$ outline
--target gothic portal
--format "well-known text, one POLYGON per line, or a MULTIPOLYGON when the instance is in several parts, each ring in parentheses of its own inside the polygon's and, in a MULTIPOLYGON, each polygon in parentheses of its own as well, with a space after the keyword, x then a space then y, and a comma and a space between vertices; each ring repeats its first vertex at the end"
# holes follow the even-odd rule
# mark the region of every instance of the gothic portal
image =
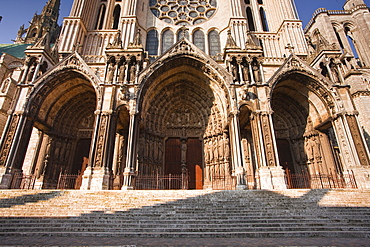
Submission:
POLYGON ((147 189, 269 189, 347 187, 370 188, 369 167, 370 99, 369 10, 362 0, 347 0, 340 12, 320 9, 315 12, 313 18, 303 30, 292 0, 271 1, 267 0, 96 0, 92 1, 74 0, 69 18, 65 18, 61 29, 56 23, 60 1, 49 0, 40 16, 35 16, 29 28, 20 27, 14 48, 24 50, 25 57, 3 53, 0 65, 0 127, 3 134, 0 144, 0 188, 147 189), (60 29, 59 39, 55 38, 60 29))

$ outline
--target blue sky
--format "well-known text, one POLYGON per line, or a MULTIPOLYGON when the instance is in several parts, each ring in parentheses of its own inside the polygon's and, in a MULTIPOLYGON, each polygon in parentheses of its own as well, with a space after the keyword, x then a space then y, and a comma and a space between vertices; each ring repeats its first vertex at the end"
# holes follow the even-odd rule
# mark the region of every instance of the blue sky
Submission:
MULTIPOLYGON (((0 14, 3 18, 0 24, 0 43, 4 44, 13 42, 11 40, 16 38, 17 32, 20 26, 24 24, 28 28, 28 23, 36 12, 40 14, 47 0, 0 0, 0 14)), ((310 19, 313 13, 317 8, 324 7, 330 10, 341 10, 345 0, 295 0, 300 18, 305 26, 310 19)), ((68 16, 73 0, 61 0, 61 10, 59 23, 62 23, 62 17, 68 16)), ((370 6, 370 0, 365 0, 365 3, 370 6)))

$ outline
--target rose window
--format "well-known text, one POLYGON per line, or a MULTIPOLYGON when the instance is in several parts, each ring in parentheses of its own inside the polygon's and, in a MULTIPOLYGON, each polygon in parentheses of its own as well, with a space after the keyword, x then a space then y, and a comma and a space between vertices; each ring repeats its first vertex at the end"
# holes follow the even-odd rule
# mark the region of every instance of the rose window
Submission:
POLYGON ((168 23, 178 25, 194 25, 199 24, 206 21, 211 18, 214 14, 216 10, 217 4, 216 0, 150 0, 150 8, 153 14, 158 18, 168 23))

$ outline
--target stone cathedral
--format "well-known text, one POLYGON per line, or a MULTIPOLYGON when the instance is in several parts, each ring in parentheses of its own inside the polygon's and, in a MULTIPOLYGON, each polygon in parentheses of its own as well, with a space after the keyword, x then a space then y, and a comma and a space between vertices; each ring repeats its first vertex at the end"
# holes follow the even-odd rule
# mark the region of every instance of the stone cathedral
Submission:
POLYGON ((56 24, 61 0, 49 0, 41 14, 34 17, 29 28, 21 27, 12 48, 23 48, 22 56, 18 56, 3 52, 0 62, 0 130, 2 134, 0 145, 0 189, 13 188, 15 179, 21 174, 22 179, 32 178, 33 189, 57 188, 62 175, 78 174, 79 184, 76 189, 91 190, 110 189, 135 190, 143 177, 186 176, 187 189, 214 189, 215 181, 227 181, 232 189, 275 189, 300 188, 301 181, 292 187, 286 176, 304 177, 313 180, 325 175, 353 180, 358 188, 370 188, 369 145, 370 119, 370 12, 362 0, 346 0, 342 10, 317 9, 307 26, 303 28, 292 0, 74 0, 70 14, 60 27, 56 24))

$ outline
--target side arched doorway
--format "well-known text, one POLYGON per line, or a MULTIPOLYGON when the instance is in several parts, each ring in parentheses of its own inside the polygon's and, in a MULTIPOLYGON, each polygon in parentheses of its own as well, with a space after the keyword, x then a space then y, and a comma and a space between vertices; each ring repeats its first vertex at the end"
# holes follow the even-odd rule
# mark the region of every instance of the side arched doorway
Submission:
POLYGON ((61 188, 70 189, 77 188, 81 185, 82 175, 88 164, 91 142, 94 127, 95 113, 97 102, 97 98, 95 90, 90 81, 80 72, 70 69, 65 69, 51 78, 47 78, 44 85, 39 85, 36 96, 30 98, 30 105, 35 109, 33 119, 33 129, 28 147, 24 164, 22 169, 24 173, 28 172, 36 176, 36 188, 61 188), (73 175, 70 180, 64 180, 62 185, 58 185, 61 175, 73 175))
POLYGON ((330 102, 327 102, 330 98, 329 94, 320 83, 308 76, 300 73, 291 73, 280 80, 273 89, 271 102, 274 113, 273 118, 273 122, 274 126, 280 165, 285 169, 286 173, 295 179, 288 181, 288 188, 296 188, 309 187, 311 188, 320 187, 321 185, 309 180, 321 175, 338 174, 342 174, 342 165, 340 161, 340 155, 334 131, 331 120, 330 102))
POLYGON ((219 87, 218 83, 207 76, 204 71, 204 64, 191 58, 179 57, 165 63, 153 73, 145 83, 141 97, 141 116, 138 146, 138 175, 153 175, 157 174, 165 176, 174 175, 180 176, 185 174, 188 178, 187 185, 189 189, 196 189, 211 188, 213 179, 223 176, 230 177, 232 172, 230 166, 229 139, 227 119, 227 93, 219 87))

